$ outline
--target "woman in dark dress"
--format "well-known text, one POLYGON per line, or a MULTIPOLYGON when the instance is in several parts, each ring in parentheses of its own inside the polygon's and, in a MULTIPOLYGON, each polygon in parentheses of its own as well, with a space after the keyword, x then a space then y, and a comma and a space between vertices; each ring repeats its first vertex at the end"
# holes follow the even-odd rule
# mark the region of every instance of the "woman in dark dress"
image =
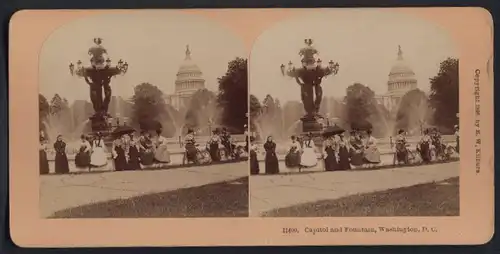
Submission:
POLYGON ((351 131, 350 139, 350 143, 349 144, 351 149, 350 150, 350 158, 351 164, 355 167, 361 167, 364 163, 364 146, 363 141, 359 132, 354 130, 355 131, 351 131))
POLYGON ((77 168, 86 169, 90 169, 90 161, 91 145, 85 135, 81 135, 80 146, 79 150, 75 157, 75 165, 77 168))
POLYGON ((208 143, 210 156, 213 162, 219 162, 221 159, 220 152, 219 148, 221 141, 218 131, 219 130, 214 130, 210 139, 208 143))
POLYGON ((325 170, 328 171, 333 171, 338 169, 338 164, 336 154, 336 150, 335 152, 336 147, 335 140, 334 142, 333 137, 329 137, 325 139, 324 144, 324 152, 327 156, 324 156, 324 160, 325 170))
POLYGON ((251 175, 258 175, 260 172, 260 168, 258 158, 258 147, 257 145, 252 143, 254 140, 251 136, 249 139, 251 143, 249 145, 251 146, 250 149, 250 171, 251 175))
POLYGON ((339 133, 339 139, 337 142, 337 146, 339 161, 338 166, 340 171, 341 170, 347 170, 351 169, 350 161, 349 159, 350 155, 349 151, 350 147, 349 142, 345 139, 344 134, 345 133, 341 133, 340 135, 339 133))
POLYGON ((430 163, 431 161, 431 153, 430 149, 431 143, 432 141, 430 136, 429 135, 429 131, 427 128, 425 131, 424 129, 424 134, 419 143, 417 149, 424 163, 430 163))
POLYGON ((291 142, 289 146, 289 149, 286 156, 285 157, 285 163, 286 167, 291 168, 296 168, 300 167, 301 150, 301 146, 297 140, 296 136, 291 136, 291 142))
POLYGON ((46 145, 46 141, 43 136, 40 136, 40 141, 39 156, 39 160, 40 166, 39 164, 40 170, 40 175, 49 174, 49 165, 47 157, 46 149, 47 149, 46 145))
POLYGON ((268 136, 266 143, 264 144, 265 154, 265 170, 266 174, 278 174, 279 172, 279 166, 278 159, 276 153, 276 144, 273 140, 272 136, 268 136))
POLYGON ((66 144, 62 139, 62 135, 57 135, 57 140, 54 144, 54 148, 56 152, 55 159, 55 173, 58 174, 62 174, 69 173, 69 166, 67 157, 66 152, 66 144))
POLYGON ((114 166, 116 171, 122 171, 127 169, 127 160, 125 152, 125 143, 124 145, 125 139, 123 135, 121 138, 117 139, 113 142, 113 146, 112 151, 114 162, 114 166))
POLYGON ((140 154, 139 149, 138 138, 134 137, 131 133, 129 136, 128 161, 127 169, 130 170, 137 170, 141 169, 140 160, 140 154))
POLYGON ((148 166, 153 164, 154 162, 154 158, 153 143, 151 139, 151 135, 147 132, 143 132, 141 136, 139 141, 140 155, 140 161, 142 165, 148 166))

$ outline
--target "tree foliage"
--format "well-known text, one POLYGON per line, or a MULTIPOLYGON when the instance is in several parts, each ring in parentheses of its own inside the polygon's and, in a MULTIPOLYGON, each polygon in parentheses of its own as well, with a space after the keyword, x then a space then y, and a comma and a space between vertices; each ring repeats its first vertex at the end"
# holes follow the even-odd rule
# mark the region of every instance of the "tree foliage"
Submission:
POLYGON ((454 125, 459 123, 458 122, 457 114, 459 109, 459 77, 458 73, 459 65, 459 60, 454 58, 449 58, 441 62, 439 70, 436 76, 430 79, 431 87, 431 92, 429 98, 430 103, 434 111, 434 117, 433 115, 434 124, 445 129, 452 130, 454 125))
POLYGON ((221 110, 221 123, 231 129, 243 133, 245 124, 247 124, 248 102, 248 82, 247 63, 247 59, 240 58, 238 57, 228 63, 228 69, 224 76, 218 78, 219 86, 219 93, 217 99, 218 105, 221 110))
POLYGON ((345 101, 346 105, 346 121, 352 126, 362 126, 367 125, 368 120, 373 113, 376 106, 375 98, 375 94, 370 88, 359 83, 355 83, 347 88, 346 91, 345 101))
POLYGON ((249 99, 250 113, 250 129, 252 132, 256 131, 256 123, 262 112, 262 106, 258 98, 254 95, 250 95, 249 99))
POLYGON ((51 115, 59 115, 69 108, 68 101, 64 98, 62 98, 59 94, 55 94, 51 100, 49 108, 49 111, 51 115))
POLYGON ((369 87, 359 83, 355 83, 346 89, 346 95, 344 99, 345 107, 344 121, 353 129, 373 129, 373 135, 385 135, 387 131, 393 131, 388 129, 387 120, 389 113, 382 105, 378 104, 375 98, 375 94, 369 87))
POLYGON ((49 115, 50 111, 50 106, 46 98, 41 94, 39 94, 39 129, 43 131, 44 127, 43 121, 45 121, 49 115))
POLYGON ((156 121, 161 123, 163 128, 163 135, 171 136, 177 131, 173 123, 173 119, 167 111, 167 106, 163 97, 163 92, 157 87, 149 83, 141 83, 134 88, 134 94, 132 98, 133 105, 132 108, 132 124, 135 126, 147 126, 156 121))

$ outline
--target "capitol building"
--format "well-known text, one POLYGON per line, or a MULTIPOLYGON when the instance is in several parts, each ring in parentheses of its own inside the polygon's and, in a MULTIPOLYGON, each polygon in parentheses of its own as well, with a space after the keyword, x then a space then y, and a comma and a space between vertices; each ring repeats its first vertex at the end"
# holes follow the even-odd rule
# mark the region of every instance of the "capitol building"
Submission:
POLYGON ((186 47, 184 63, 183 61, 176 75, 175 85, 175 89, 173 94, 167 95, 165 99, 167 104, 169 104, 177 110, 188 107, 188 102, 189 103, 194 93, 201 89, 205 89, 205 79, 203 78, 203 74, 199 67, 194 63, 191 57, 191 52, 188 44, 186 47))
POLYGON ((393 112, 397 109, 402 97, 408 92, 412 90, 417 89, 417 80, 413 71, 405 62, 403 57, 403 53, 401 48, 399 45, 398 49, 398 53, 396 62, 391 69, 389 74, 389 78, 387 84, 388 90, 385 94, 381 95, 377 95, 376 98, 378 103, 384 105, 389 112, 393 112))

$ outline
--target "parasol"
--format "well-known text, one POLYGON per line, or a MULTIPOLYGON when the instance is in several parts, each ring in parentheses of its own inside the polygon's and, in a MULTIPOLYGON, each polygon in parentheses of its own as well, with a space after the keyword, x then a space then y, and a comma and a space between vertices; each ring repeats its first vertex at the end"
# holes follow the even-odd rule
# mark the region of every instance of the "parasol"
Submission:
POLYGON ((346 131, 342 128, 336 125, 332 125, 334 126, 328 126, 322 133, 322 135, 326 137, 331 136, 337 135, 342 133, 346 131))
POLYGON ((115 137, 119 137, 128 134, 134 133, 135 131, 136 130, 131 127, 126 125, 121 125, 123 126, 118 126, 114 131, 113 129, 112 135, 115 137))

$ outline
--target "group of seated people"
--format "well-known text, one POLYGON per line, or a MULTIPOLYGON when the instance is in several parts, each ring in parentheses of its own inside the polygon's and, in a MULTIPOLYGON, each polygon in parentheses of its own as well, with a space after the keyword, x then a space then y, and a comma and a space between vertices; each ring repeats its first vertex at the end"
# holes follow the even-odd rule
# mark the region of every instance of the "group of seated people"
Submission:
MULTIPOLYGON (((424 163, 429 163, 434 160, 441 159, 441 160, 446 159, 450 156, 451 150, 447 146, 441 135, 440 131, 436 128, 428 128, 423 131, 423 134, 416 147, 416 151, 424 163)), ((396 138, 395 147, 395 163, 409 164, 410 159, 412 159, 416 156, 409 150, 410 144, 407 142, 406 133, 404 130, 399 130, 396 138)), ((459 130, 458 125, 455 125, 455 129, 456 145, 454 148, 454 152, 459 153, 459 130)))
MULTIPOLYGON (((366 167, 373 167, 381 163, 381 154, 377 144, 377 140, 372 134, 371 130, 362 131, 355 129, 349 132, 348 138, 342 133, 322 137, 322 145, 316 146, 313 141, 313 136, 311 132, 303 137, 292 136, 285 155, 285 166, 288 168, 296 168, 300 169, 316 166, 321 159, 323 159, 325 171, 345 170, 353 168, 366 167)), ((416 152, 420 157, 422 162, 429 163, 434 160, 439 159, 444 160, 450 157, 450 146, 447 146, 437 128, 423 130, 423 134, 416 147, 416 152)), ((412 159, 416 156, 410 149, 410 145, 407 139, 407 132, 403 130, 399 130, 394 145, 391 137, 391 148, 395 145, 394 156, 394 163, 403 164, 410 164, 412 159)), ((277 146, 272 136, 268 136, 267 140, 263 145, 264 165, 266 174, 276 174, 280 172, 277 153, 276 152, 277 146)), ((259 163, 257 157, 259 149, 256 144, 252 144, 250 154, 251 174, 260 174, 259 163)), ((455 126, 455 134, 457 141, 457 146, 451 149, 458 153, 459 149, 459 141, 458 126, 455 126)))

